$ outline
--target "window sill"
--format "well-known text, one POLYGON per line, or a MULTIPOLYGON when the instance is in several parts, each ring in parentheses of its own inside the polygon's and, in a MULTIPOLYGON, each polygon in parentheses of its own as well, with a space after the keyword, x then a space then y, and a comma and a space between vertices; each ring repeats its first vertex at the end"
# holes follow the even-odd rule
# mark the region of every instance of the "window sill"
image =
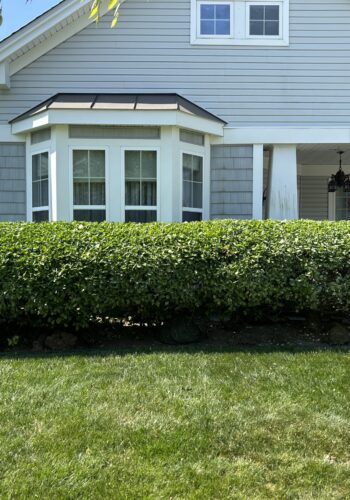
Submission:
POLYGON ((244 39, 213 38, 194 38, 189 42, 193 45, 212 45, 235 46, 279 46, 284 47, 289 46, 289 40, 283 39, 254 38, 244 39))

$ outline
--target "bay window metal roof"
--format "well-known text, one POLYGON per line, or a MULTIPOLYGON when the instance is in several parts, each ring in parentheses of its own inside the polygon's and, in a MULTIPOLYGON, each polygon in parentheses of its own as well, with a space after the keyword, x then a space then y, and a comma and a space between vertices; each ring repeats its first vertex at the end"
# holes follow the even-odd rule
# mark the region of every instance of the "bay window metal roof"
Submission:
POLYGON ((131 93, 59 93, 54 96, 15 118, 9 123, 14 123, 34 116, 49 110, 80 110, 84 109, 99 110, 126 110, 157 111, 180 111, 188 114, 224 124, 227 122, 183 97, 175 93, 145 93, 141 94, 131 93))

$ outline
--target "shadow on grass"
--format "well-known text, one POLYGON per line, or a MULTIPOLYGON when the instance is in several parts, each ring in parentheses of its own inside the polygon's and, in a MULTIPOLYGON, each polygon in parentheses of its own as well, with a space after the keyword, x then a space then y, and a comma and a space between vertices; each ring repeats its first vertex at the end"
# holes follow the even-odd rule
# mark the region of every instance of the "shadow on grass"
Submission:
POLYGON ((125 346, 104 346, 91 348, 78 348, 67 350, 63 350, 34 352, 23 350, 13 350, 0 353, 0 360, 5 359, 11 360, 18 359, 41 359, 73 357, 81 356, 88 357, 122 356, 135 355, 151 355, 156 353, 165 354, 216 354, 239 353, 255 354, 282 353, 297 354, 311 352, 321 352, 350 353, 350 345, 342 346, 333 346, 326 344, 275 344, 250 346, 242 345, 216 345, 203 342, 199 342, 185 345, 168 345, 160 343, 154 343, 138 345, 137 344, 125 346))

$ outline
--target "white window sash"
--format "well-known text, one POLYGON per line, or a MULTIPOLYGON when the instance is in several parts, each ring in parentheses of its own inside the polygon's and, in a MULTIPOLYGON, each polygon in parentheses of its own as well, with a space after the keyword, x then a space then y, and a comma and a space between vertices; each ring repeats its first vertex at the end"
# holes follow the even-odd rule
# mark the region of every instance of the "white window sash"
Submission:
POLYGON ((284 15, 283 10, 283 2, 279 1, 251 1, 246 3, 246 38, 252 40, 279 40, 283 39, 283 25, 284 27, 283 18, 284 15), (279 6, 279 35, 250 35, 250 6, 279 6))

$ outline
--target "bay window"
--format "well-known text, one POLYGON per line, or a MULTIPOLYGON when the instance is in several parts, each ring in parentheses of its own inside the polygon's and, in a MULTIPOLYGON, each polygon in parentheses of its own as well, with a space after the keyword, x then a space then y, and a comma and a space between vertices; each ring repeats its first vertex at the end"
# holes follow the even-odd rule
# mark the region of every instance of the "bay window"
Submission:
POLYGON ((125 222, 152 222, 157 220, 157 206, 158 200, 157 187, 157 151, 151 150, 125 150, 124 155, 125 203, 125 222))
POLYGON ((182 180, 183 178, 182 187, 182 218, 183 222, 188 221, 186 222, 202 220, 203 214, 203 157, 201 156, 185 153, 182 154, 182 180))
POLYGON ((81 221, 101 222, 106 219, 106 178, 105 174, 106 164, 106 155, 105 150, 73 150, 73 219, 81 221))
POLYGON ((49 152, 42 152, 37 154, 32 155, 32 219, 34 222, 49 221, 49 152))

